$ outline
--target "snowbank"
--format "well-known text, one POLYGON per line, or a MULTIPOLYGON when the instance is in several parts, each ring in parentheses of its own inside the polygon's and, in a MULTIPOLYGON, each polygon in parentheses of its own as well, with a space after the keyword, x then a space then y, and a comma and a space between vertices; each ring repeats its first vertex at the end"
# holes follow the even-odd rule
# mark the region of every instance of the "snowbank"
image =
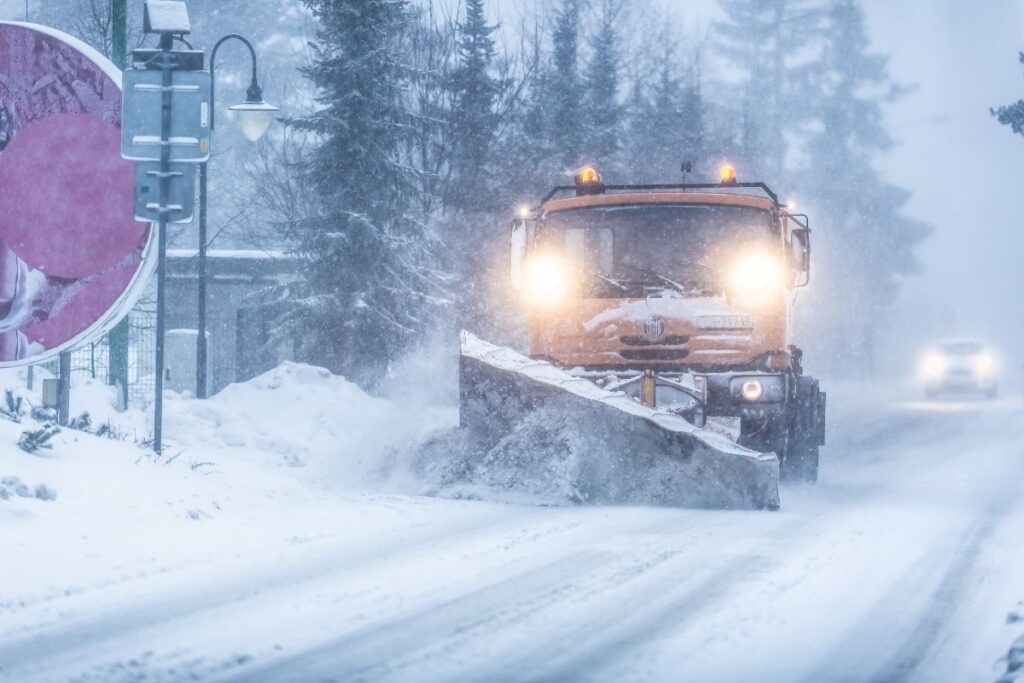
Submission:
POLYGON ((32 454, 17 447, 22 434, 42 427, 30 410, 40 405, 41 381, 47 374, 36 369, 34 390, 27 390, 24 370, 0 372, 0 406, 7 388, 24 399, 18 421, 0 416, 0 554, 0 615, 102 585, 211 561, 341 534, 355 538, 406 525, 385 492, 397 490, 389 481, 403 446, 436 423, 454 420, 454 412, 442 405, 409 409, 392 400, 370 396, 353 384, 322 369, 289 362, 253 380, 231 386, 206 401, 167 393, 165 404, 165 451, 158 457, 145 444, 151 437, 151 415, 137 410, 116 411, 116 390, 90 378, 74 377, 71 416, 89 412, 92 426, 86 431, 64 428, 32 454))
POLYGON ((443 407, 403 406, 393 400, 371 396, 349 381, 322 368, 288 362, 248 382, 231 385, 207 401, 169 394, 166 404, 165 434, 172 448, 283 466, 307 468, 310 480, 346 487, 377 483, 394 467, 397 453, 420 438, 438 424, 455 419, 451 410, 443 407))

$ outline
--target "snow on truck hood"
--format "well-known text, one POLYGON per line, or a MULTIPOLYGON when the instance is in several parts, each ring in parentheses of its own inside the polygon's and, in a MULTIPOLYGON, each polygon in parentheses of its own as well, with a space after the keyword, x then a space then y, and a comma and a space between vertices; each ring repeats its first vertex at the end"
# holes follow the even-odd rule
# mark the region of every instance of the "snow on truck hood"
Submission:
POLYGON ((685 297, 668 290, 660 296, 628 300, 613 308, 607 309, 583 323, 583 329, 587 332, 593 332, 605 323, 631 320, 641 322, 654 315, 670 318, 680 318, 694 321, 703 316, 733 316, 741 314, 728 304, 725 297, 685 297))

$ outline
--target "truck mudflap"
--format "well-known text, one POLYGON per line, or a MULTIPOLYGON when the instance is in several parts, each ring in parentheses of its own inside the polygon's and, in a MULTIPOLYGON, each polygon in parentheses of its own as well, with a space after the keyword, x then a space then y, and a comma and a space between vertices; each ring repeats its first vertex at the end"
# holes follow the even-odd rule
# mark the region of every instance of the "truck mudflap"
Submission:
POLYGON ((623 394, 609 392, 584 379, 578 378, 547 362, 531 360, 509 348, 494 346, 465 331, 461 333, 460 402, 461 445, 471 452, 461 470, 477 483, 512 487, 525 482, 528 488, 544 490, 543 479, 570 478, 571 497, 579 502, 658 504, 708 508, 773 509, 779 508, 779 462, 775 454, 752 451, 711 430, 696 427, 679 415, 650 408, 623 394))

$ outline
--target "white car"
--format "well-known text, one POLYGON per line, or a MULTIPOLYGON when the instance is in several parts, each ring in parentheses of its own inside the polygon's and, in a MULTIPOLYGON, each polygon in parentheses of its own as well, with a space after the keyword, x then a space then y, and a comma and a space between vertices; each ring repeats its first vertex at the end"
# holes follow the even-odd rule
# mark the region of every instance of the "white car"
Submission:
POLYGON ((928 398, 934 398, 941 394, 964 393, 982 394, 988 398, 995 398, 998 391, 996 359, 981 339, 944 339, 925 355, 921 368, 921 372, 925 387, 925 393, 928 398))

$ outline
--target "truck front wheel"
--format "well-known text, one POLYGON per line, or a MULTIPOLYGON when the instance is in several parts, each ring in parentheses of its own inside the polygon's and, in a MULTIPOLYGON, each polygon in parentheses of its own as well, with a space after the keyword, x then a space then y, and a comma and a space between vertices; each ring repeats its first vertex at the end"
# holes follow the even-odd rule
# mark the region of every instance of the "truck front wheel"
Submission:
POLYGON ((789 439, 781 465, 780 476, 784 481, 814 484, 818 477, 820 445, 824 443, 824 396, 820 391, 817 380, 800 376, 797 380, 796 396, 792 406, 791 418, 789 422, 789 439))

